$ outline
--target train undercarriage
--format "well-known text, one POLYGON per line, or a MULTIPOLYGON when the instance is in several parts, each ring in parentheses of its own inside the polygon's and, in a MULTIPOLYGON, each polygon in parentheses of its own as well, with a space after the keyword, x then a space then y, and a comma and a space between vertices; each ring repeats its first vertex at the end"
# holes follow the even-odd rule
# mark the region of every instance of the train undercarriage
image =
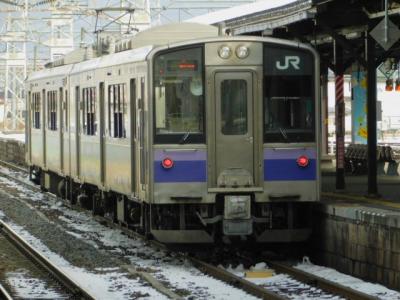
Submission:
MULTIPOLYGON (((278 202, 258 203, 254 201, 254 195, 239 193, 229 195, 217 194, 215 203, 209 204, 149 204, 138 199, 131 199, 124 195, 110 191, 102 191, 95 186, 85 183, 79 183, 68 177, 63 177, 53 172, 43 170, 33 166, 30 171, 30 179, 44 190, 54 194, 70 203, 90 211, 95 215, 99 215, 122 225, 165 243, 213 243, 217 242, 230 243, 248 241, 271 243, 282 242, 301 242, 307 239, 311 233, 311 216, 312 202, 278 202), (243 222, 243 218, 239 220, 230 219, 226 215, 227 196, 237 199, 250 198, 250 205, 249 218, 243 222)), ((239 207, 239 211, 243 208, 239 207)))

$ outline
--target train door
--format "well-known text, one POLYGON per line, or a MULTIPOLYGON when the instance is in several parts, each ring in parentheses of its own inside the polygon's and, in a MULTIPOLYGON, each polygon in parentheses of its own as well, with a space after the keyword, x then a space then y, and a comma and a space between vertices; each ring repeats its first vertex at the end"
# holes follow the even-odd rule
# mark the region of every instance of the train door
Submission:
POLYGON ((70 119, 69 112, 70 109, 69 104, 68 91, 69 90, 65 89, 64 96, 64 101, 62 113, 63 115, 63 124, 62 128, 63 132, 63 170, 64 174, 69 175, 71 174, 71 160, 70 153, 71 149, 70 148, 71 143, 70 138, 69 124, 70 122, 69 117, 70 119))
POLYGON ((136 132, 137 128, 136 121, 136 79, 131 79, 130 82, 130 113, 131 119, 130 117, 131 135, 131 152, 130 150, 131 156, 131 192, 136 196, 137 189, 136 184, 137 186, 136 177, 136 142, 137 144, 136 137, 137 137, 136 132))
POLYGON ((47 117, 47 103, 46 92, 43 88, 42 93, 42 100, 43 98, 42 105, 42 112, 43 110, 42 117, 42 137, 43 153, 42 151, 43 157, 43 167, 46 168, 46 129, 47 121, 46 123, 47 117))
POLYGON ((254 186, 254 155, 253 100, 253 73, 249 72, 215 72, 215 85, 214 89, 215 101, 215 155, 216 171, 215 178, 219 187, 242 186, 254 186))
POLYGON ((81 131, 80 118, 81 107, 80 92, 80 87, 76 85, 75 90, 75 99, 76 97, 75 106, 75 114, 76 134, 76 174, 78 178, 80 175, 80 155, 81 157, 80 148, 81 131))
POLYGON ((59 156, 60 162, 60 168, 61 172, 64 172, 64 132, 63 134, 64 129, 64 125, 63 110, 65 106, 64 104, 63 95, 63 88, 59 88, 59 106, 58 104, 59 110, 58 108, 57 114, 59 114, 59 121, 60 119, 59 127, 60 133, 59 137, 60 143, 60 158, 59 156))
POLYGON ((34 101, 32 101, 32 94, 30 90, 28 93, 28 99, 26 107, 26 117, 25 124, 26 130, 25 135, 26 133, 26 139, 25 139, 28 146, 27 151, 27 159, 30 164, 32 161, 32 138, 31 129, 33 125, 32 121, 33 117, 34 110, 33 105, 34 101))
POLYGON ((138 107, 139 129, 139 140, 138 138, 139 146, 139 157, 140 155, 139 164, 139 169, 140 187, 141 197, 144 198, 145 196, 146 172, 146 159, 145 136, 145 126, 146 122, 145 117, 145 78, 141 76, 140 81, 140 97, 138 100, 138 107))
POLYGON ((105 128, 106 121, 105 116, 105 87, 104 82, 100 82, 99 87, 99 102, 100 112, 99 110, 100 118, 100 166, 101 182, 103 186, 105 183, 105 146, 106 135, 105 128))

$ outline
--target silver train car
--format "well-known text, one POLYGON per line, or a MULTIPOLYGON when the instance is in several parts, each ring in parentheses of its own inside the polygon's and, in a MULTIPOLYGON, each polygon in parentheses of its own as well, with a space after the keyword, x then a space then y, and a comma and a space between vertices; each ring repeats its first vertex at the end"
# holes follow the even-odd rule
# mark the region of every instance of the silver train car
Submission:
POLYGON ((135 230, 139 230, 164 243, 213 243, 219 241, 252 240, 256 242, 296 242, 306 240, 310 234, 311 205, 319 199, 320 190, 319 151, 319 57, 310 46, 295 42, 255 36, 220 36, 216 27, 186 23, 161 26, 139 33, 133 38, 109 47, 107 55, 95 55, 87 49, 81 49, 40 71, 31 74, 27 80, 27 117, 26 123, 27 157, 31 180, 62 197, 135 230))

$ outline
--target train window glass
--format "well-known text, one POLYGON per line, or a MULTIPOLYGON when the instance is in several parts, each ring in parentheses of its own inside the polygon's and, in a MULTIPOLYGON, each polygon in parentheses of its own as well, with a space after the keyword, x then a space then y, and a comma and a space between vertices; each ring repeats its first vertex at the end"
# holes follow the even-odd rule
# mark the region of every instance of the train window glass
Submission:
POLYGON ((247 120, 248 116, 247 111, 247 82, 244 80, 225 80, 221 82, 221 130, 224 135, 243 135, 247 133, 247 120))
POLYGON ((126 126, 125 122, 127 119, 127 112, 126 89, 126 84, 116 84, 108 86, 108 117, 109 133, 110 137, 119 138, 126 138, 126 126))
POLYGON ((47 117, 48 123, 47 128, 52 131, 56 131, 57 129, 57 91, 48 91, 47 94, 47 117))
POLYGON ((64 124, 66 132, 68 130, 69 118, 68 114, 69 106, 68 108, 69 103, 68 98, 68 92, 69 91, 65 90, 65 97, 64 104, 65 102, 64 109, 64 124))
POLYGON ((266 46, 264 49, 264 142, 269 143, 284 143, 311 142, 315 141, 315 117, 314 64, 313 56, 309 52, 301 51, 295 49, 266 46))
POLYGON ((204 90, 203 67, 203 50, 201 46, 195 48, 185 49, 159 54, 155 59, 154 77, 155 113, 155 143, 203 143, 205 139, 204 134, 204 90))
POLYGON ((81 119, 83 134, 88 135, 97 135, 97 126, 96 113, 97 109, 96 94, 96 87, 90 87, 88 88, 82 88, 82 117, 81 119))
POLYGON ((32 124, 33 128, 38 129, 40 129, 40 117, 41 105, 40 92, 37 92, 32 94, 32 124))

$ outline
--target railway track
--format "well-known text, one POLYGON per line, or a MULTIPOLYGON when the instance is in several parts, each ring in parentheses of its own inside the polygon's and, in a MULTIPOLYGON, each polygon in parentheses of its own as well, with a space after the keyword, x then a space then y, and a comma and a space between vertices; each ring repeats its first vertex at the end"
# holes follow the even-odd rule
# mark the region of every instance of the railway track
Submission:
MULTIPOLYGON (((347 287, 313 275, 290 266, 279 262, 266 259, 262 259, 273 269, 278 273, 286 274, 299 281, 312 287, 315 287, 327 293, 348 299, 365 300, 379 299, 379 298, 368 295, 347 287)), ((222 281, 245 291, 250 294, 263 299, 290 299, 290 297, 270 290, 238 276, 223 269, 215 266, 202 260, 190 255, 185 257, 198 269, 204 273, 222 281)), ((165 285, 147 273, 138 271, 131 267, 126 266, 126 270, 131 273, 139 276, 160 292, 172 299, 181 299, 181 297, 165 287, 165 285)), ((150 245, 158 249, 169 250, 166 246, 154 240, 148 240, 142 235, 125 227, 115 223, 105 217, 95 216, 96 220, 114 229, 119 229, 129 236, 132 236, 147 240, 150 245)), ((27 186, 28 187, 37 191, 41 191, 39 187, 29 184, 24 180, 9 174, 4 174, 9 178, 27 186)), ((8 163, 5 164, 0 161, 1 164, 18 172, 23 172, 24 177, 29 172, 18 166, 8 163)), ((76 205, 71 205, 66 199, 63 204, 74 209, 84 210, 76 205)), ((51 197, 56 197, 55 195, 47 193, 51 197)))
MULTIPOLYGON (((75 299, 95 299, 91 295, 76 282, 34 248, 27 242, 16 232, 8 225, 4 221, 0 220, 0 233, 11 243, 27 258, 47 273, 59 283, 60 283, 65 290, 75 299)), ((2 295, 7 299, 6 297, 10 297, 10 295, 6 296, 7 293, 4 288, 0 288, 2 295)))
POLYGON ((334 295, 340 296, 347 299, 356 300, 376 300, 380 298, 375 297, 336 283, 328 280, 324 278, 316 276, 312 274, 298 269, 283 263, 275 261, 265 260, 269 267, 273 269, 277 272, 287 274, 296 279, 304 283, 318 288, 334 295))
POLYGON ((6 289, 0 284, 0 299, 8 300, 12 300, 13 299, 6 289))

